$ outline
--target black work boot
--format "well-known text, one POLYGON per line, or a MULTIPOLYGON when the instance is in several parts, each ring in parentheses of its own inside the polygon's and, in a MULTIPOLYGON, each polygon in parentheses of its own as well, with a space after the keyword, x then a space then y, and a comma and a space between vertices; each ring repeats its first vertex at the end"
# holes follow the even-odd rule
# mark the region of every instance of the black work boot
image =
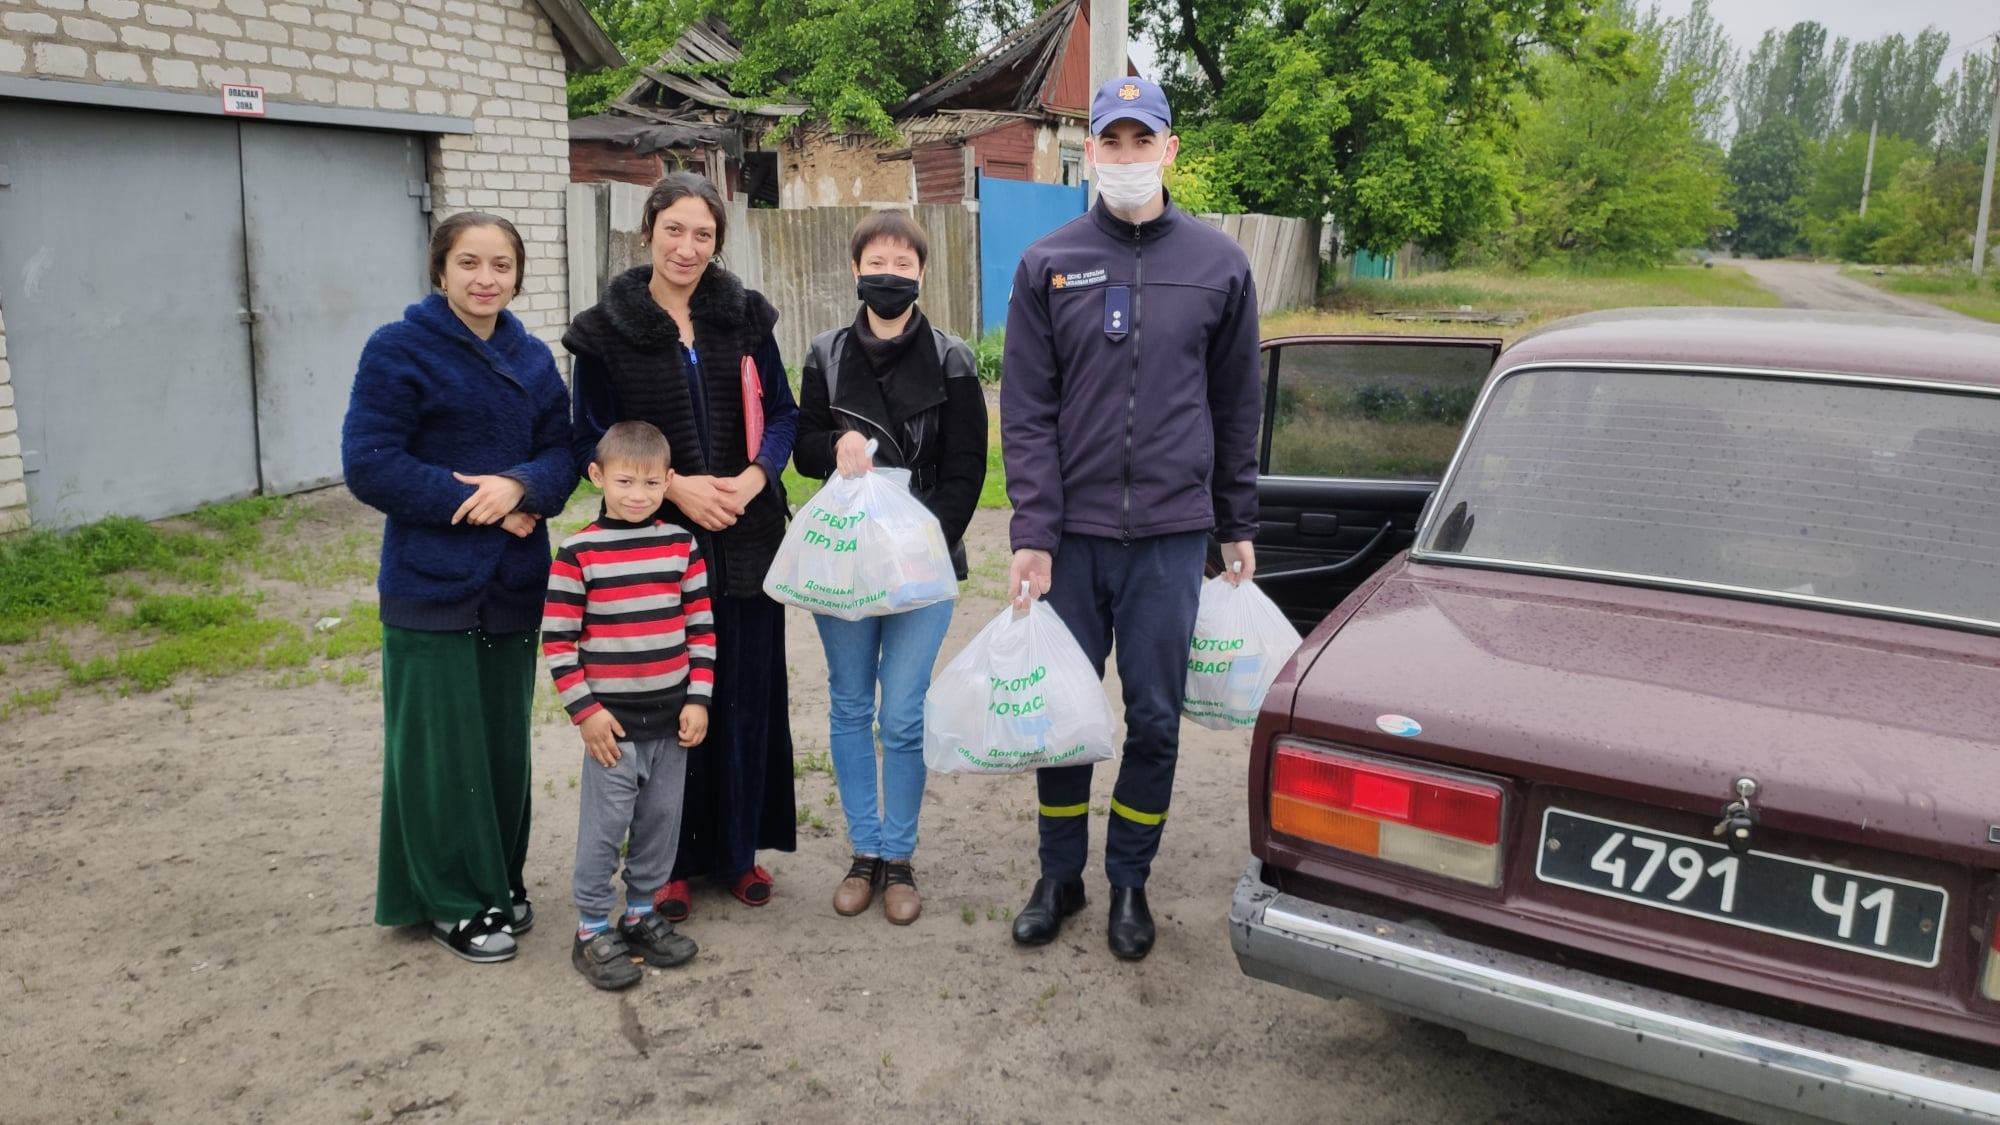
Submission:
POLYGON ((1144 887, 1128 888, 1112 887, 1110 893, 1107 936, 1109 948, 1119 959, 1136 961, 1145 958, 1155 942, 1155 926, 1149 911, 1144 887))
POLYGON ((1015 918, 1012 930, 1014 942, 1025 945, 1043 945, 1052 941, 1060 931, 1063 919, 1078 912, 1086 903, 1084 887, 1080 880, 1064 882, 1044 877, 1037 880, 1027 902, 1015 918))

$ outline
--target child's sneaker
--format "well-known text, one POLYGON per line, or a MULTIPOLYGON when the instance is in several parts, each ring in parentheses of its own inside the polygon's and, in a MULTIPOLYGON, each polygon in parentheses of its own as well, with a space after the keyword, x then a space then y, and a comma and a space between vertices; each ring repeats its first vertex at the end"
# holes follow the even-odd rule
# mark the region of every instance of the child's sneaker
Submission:
POLYGON ((512 918, 506 929, 509 933, 515 935, 523 934, 533 927, 535 916, 532 904, 524 890, 515 890, 512 897, 512 918))
POLYGON ((676 932, 674 926, 656 910, 631 921, 621 921, 617 929, 631 949, 648 963, 657 967, 672 967, 682 964, 696 955, 698 947, 694 941, 676 932))
POLYGON ((579 936, 572 947, 572 965, 595 987, 602 990, 618 990, 639 983, 644 971, 630 960, 632 952, 617 930, 607 929, 586 939, 579 936))
POLYGON ((506 917, 499 910, 489 910, 477 917, 453 923, 433 922, 430 926, 430 937, 464 959, 477 963, 490 963, 508 960, 516 956, 517 948, 513 936, 508 931, 506 917))

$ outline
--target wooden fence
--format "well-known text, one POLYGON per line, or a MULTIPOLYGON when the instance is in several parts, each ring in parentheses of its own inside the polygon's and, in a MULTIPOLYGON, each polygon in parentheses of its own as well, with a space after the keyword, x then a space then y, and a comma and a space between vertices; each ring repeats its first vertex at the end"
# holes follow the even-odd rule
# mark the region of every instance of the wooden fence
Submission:
MULTIPOLYGON (((794 368, 802 362, 808 340, 819 332, 850 323, 857 308, 847 243, 853 227, 870 209, 854 207, 785 210, 749 209, 738 203, 732 204, 722 261, 750 287, 764 293, 782 313, 776 332, 783 356, 794 368)), ((574 313, 595 304, 606 281, 649 257, 639 238, 646 188, 618 182, 569 184, 568 232, 570 307, 574 313)), ((934 324, 969 340, 977 336, 981 310, 978 214, 973 203, 914 206, 912 213, 931 241, 921 307, 934 324)), ((1313 303, 1319 270, 1318 224, 1266 215, 1202 215, 1201 219, 1231 235, 1249 255, 1263 313, 1313 303)))
MULTIPOLYGON (((782 313, 776 332, 782 356, 796 370, 813 335, 851 322, 859 306, 854 288, 848 239, 854 226, 871 209, 858 207, 787 210, 751 209, 731 206, 722 260, 748 287, 761 291, 782 313)), ((595 304, 604 284, 619 272, 649 260, 639 235, 647 189, 636 185, 600 182, 569 185, 569 234, 570 306, 576 312, 595 304)), ((922 306, 932 324, 968 339, 977 336, 979 291, 977 213, 963 205, 917 205, 912 212, 930 240, 922 306)))
POLYGON ((1312 304, 1315 300, 1320 258, 1318 224, 1304 220, 1257 214, 1204 214, 1198 217, 1228 234, 1243 247, 1249 257, 1258 295, 1261 314, 1312 304))

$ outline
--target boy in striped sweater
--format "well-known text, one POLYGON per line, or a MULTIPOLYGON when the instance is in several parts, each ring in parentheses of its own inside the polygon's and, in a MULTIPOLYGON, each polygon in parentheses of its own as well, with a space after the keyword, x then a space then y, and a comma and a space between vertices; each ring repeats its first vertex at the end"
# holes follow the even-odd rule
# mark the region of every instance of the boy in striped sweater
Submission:
POLYGON ((654 894, 667 880, 677 854, 687 754, 706 737, 717 647, 706 570, 692 534, 657 517, 671 473, 668 443, 659 430, 645 422, 619 422, 604 433, 587 473, 604 494, 604 509, 594 522, 563 542, 552 564, 542 629, 544 652, 565 708, 580 729, 589 761, 584 764, 574 886, 579 922, 571 959, 575 968, 599 989, 623 989, 642 978, 634 955, 655 966, 675 966, 696 955, 697 946, 654 910, 654 894), (626 893, 622 911, 613 885, 623 844, 626 893))

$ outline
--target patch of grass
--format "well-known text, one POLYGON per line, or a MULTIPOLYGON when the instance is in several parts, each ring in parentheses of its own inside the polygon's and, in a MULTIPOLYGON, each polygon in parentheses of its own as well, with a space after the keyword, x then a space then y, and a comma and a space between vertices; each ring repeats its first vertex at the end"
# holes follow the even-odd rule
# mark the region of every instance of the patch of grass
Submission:
POLYGON ((1322 299, 1319 309, 1282 312, 1262 320, 1263 337, 1313 333, 1347 333, 1500 337, 1510 342, 1548 321, 1589 311, 1623 307, 1682 306, 1776 306, 1777 298, 1751 281, 1743 271, 1717 260, 1711 269, 1693 265, 1520 273, 1492 270, 1454 270, 1389 281, 1353 279, 1322 299), (1482 311, 1519 311, 1527 314, 1522 323, 1510 326, 1448 322, 1401 322, 1373 316, 1376 310, 1457 309, 1464 305, 1482 311))
POLYGON ((352 581, 374 582, 379 568, 379 536, 359 531, 347 531, 338 544, 312 548, 300 546, 280 546, 258 555, 252 562, 254 570, 262 577, 286 581, 314 588, 326 588, 352 581))
POLYGON ((2000 273, 1984 281, 1973 276, 1969 269, 1939 269, 1889 268, 1878 274, 1874 268, 1850 266, 1843 268, 1843 274, 1893 293, 1913 297, 1975 318, 2000 323, 2000 273))
POLYGON ((13 691, 10 700, 0 704, 0 721, 32 709, 41 714, 50 714, 61 695, 61 689, 53 687, 26 691, 18 689, 13 691))
POLYGON ((352 602, 340 615, 341 623, 319 635, 324 639, 319 654, 329 661, 377 652, 381 650, 383 633, 376 602, 352 602))
POLYGON ((199 627, 185 633, 165 635, 150 646, 127 648, 80 663, 70 660, 64 664, 71 684, 115 683, 121 692, 133 690, 151 692, 170 686, 182 674, 221 676, 260 667, 284 666, 280 663, 267 663, 267 649, 273 661, 289 661, 298 650, 284 642, 297 642, 301 631, 295 624, 269 619, 251 619, 199 627))
POLYGON ((979 381, 983 384, 996 385, 1001 381, 1002 359, 1004 348, 1004 330, 996 330, 980 337, 972 344, 979 381))
POLYGON ((145 596, 126 617, 112 619, 106 624, 114 630, 153 629, 172 635, 192 633, 198 630, 247 620, 256 617, 256 601, 241 594, 155 594, 145 596))

